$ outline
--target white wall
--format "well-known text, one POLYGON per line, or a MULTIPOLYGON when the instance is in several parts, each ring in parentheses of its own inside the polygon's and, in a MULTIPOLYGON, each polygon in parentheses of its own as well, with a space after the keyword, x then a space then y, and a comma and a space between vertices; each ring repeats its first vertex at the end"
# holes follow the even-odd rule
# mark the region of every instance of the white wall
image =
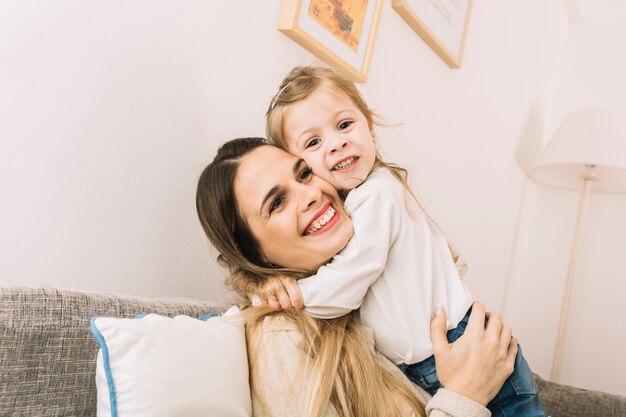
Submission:
MULTIPOLYGON (((293 65, 315 63, 314 57, 275 29, 280 1, 214 2, 191 0, 181 3, 161 0, 125 2, 6 0, 0 3, 0 230, 0 272, 4 281, 150 295, 174 295, 223 300, 222 274, 196 220, 194 200, 196 178, 222 141, 238 136, 264 135, 263 114, 280 80, 293 65)), ((528 213, 522 166, 530 161, 548 129, 559 83, 563 54, 569 54, 567 13, 561 1, 529 0, 522 2, 475 2, 462 69, 450 70, 392 9, 389 1, 384 6, 368 82, 360 87, 371 105, 389 121, 404 123, 398 127, 379 130, 384 155, 411 169, 417 190, 432 214, 463 253, 471 269, 466 278, 475 296, 495 310, 503 310, 508 275, 520 275, 519 260, 530 256, 523 241, 537 240, 532 233, 517 231, 518 219, 533 218, 534 209, 528 213)), ((529 337, 528 349, 540 353, 544 344, 529 337)))
MULTIPOLYGON (((621 265, 626 249, 626 194, 592 194, 572 298, 571 309, 566 330, 562 382, 582 387, 626 395, 623 377, 626 372, 626 363, 620 355, 626 345, 626 305, 623 300, 626 289, 626 270, 621 265)), ((526 190, 521 219, 506 308, 507 318, 524 344, 525 353, 536 372, 548 377, 550 372, 560 309, 580 194, 543 187, 529 183, 526 190)), ((626 110, 626 83, 622 77, 626 72, 626 58, 622 44, 626 34, 623 22, 626 17, 626 3, 622 0, 598 0, 586 3, 585 12, 569 27, 553 108, 547 113, 549 126, 543 139, 547 141, 568 111, 586 107, 605 107, 626 110)))

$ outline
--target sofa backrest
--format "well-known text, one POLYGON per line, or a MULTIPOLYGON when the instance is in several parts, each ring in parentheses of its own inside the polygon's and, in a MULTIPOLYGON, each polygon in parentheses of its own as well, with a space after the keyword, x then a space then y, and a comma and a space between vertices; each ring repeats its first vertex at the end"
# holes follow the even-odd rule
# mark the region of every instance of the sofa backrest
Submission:
POLYGON ((61 290, 50 287, 31 287, 0 284, 0 416, 24 417, 57 416, 96 417, 96 399, 95 370, 98 347, 89 330, 89 321, 93 316, 124 317, 131 318, 143 313, 153 313, 170 316, 183 314, 194 317, 224 311, 225 305, 182 298, 152 299, 130 296, 71 290, 61 290))

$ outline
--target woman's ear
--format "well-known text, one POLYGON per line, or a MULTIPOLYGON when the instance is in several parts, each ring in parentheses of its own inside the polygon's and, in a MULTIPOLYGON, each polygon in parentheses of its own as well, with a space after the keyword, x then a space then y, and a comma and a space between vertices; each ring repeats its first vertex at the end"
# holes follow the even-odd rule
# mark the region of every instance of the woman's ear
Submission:
POLYGON ((274 269, 276 266, 270 262, 268 260, 264 253, 260 252, 259 254, 262 261, 266 268, 274 269))

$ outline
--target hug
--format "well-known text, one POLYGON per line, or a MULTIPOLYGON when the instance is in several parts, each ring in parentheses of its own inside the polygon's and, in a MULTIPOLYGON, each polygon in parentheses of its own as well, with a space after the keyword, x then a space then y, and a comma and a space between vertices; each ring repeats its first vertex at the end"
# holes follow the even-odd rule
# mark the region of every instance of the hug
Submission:
POLYGON ((243 138, 231 140, 222 145, 199 179, 196 200, 197 213, 205 233, 219 254, 218 261, 231 272, 227 284, 253 305, 244 308, 254 409, 255 415, 425 416, 548 416, 538 398, 537 386, 510 328, 499 317, 472 298, 461 276, 465 266, 443 232, 418 202, 405 169, 383 160, 377 148, 376 117, 354 84, 331 69, 320 67, 295 67, 283 81, 267 112, 267 138, 243 138), (285 385, 263 384, 271 374, 285 385))

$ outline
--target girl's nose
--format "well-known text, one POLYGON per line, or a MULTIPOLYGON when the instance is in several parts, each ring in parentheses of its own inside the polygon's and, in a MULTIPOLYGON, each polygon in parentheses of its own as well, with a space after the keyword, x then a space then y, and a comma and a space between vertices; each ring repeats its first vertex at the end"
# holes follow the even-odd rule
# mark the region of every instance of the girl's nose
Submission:
POLYGON ((331 139, 331 142, 329 147, 329 151, 331 154, 341 150, 347 146, 347 141, 344 137, 340 136, 331 139))

